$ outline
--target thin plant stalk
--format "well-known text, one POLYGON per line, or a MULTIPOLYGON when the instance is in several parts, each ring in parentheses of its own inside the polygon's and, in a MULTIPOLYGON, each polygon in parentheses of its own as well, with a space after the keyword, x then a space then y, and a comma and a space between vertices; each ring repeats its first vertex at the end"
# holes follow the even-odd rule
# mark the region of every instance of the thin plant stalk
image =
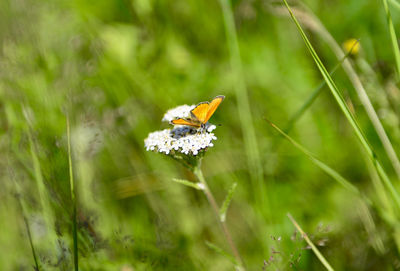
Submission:
POLYGON ((250 171, 250 175, 253 185, 255 193, 255 198, 259 206, 264 206, 269 202, 264 202, 264 197, 263 193, 265 184, 263 182, 263 170, 255 130, 251 113, 249 100, 245 80, 243 75, 243 71, 238 40, 230 0, 219 0, 223 15, 225 29, 230 55, 230 60, 233 76, 235 80, 234 88, 236 93, 236 97, 238 105, 238 111, 240 123, 244 138, 244 144, 247 156, 247 160, 250 171))
MULTIPOLYGON (((27 233, 29 242, 30 244, 31 249, 33 258, 34 260, 34 267, 35 271, 40 271, 37 257, 34 245, 33 244, 32 236, 31 233, 28 220, 23 210, 23 215, 22 213, 23 218, 27 233)), ((22 207, 22 203, 20 201, 20 203, 22 207)), ((22 209, 24 209, 23 206, 22 209)))
POLYGON ((343 177, 336 171, 327 165, 317 158, 309 151, 289 136, 278 127, 274 124, 267 120, 268 123, 277 131, 291 143, 298 149, 302 152, 309 157, 309 159, 321 169, 329 175, 340 184, 349 191, 353 193, 358 196, 361 196, 361 194, 357 187, 351 184, 348 180, 343 177))
MULTIPOLYGON (((324 86, 326 85, 325 81, 322 81, 318 86, 309 96, 303 104, 293 115, 288 122, 288 123, 285 129, 284 128, 285 133, 290 133, 290 132, 294 126, 294 125, 303 115, 310 107, 311 106, 322 91, 324 86)), ((336 67, 332 70, 331 75, 332 75, 337 68, 336 67)), ((340 65, 336 66, 339 67, 339 66, 340 65)))
POLYGON ((71 145, 70 126, 69 117, 67 114, 67 130, 68 152, 69 172, 70 190, 73 209, 73 245, 74 263, 74 267, 75 271, 78 271, 79 264, 78 263, 78 248, 77 227, 77 215, 76 198, 74 184, 74 180, 72 164, 71 145))
POLYGON ((400 3, 396 0, 389 0, 389 1, 393 7, 397 8, 399 12, 400 10, 400 3))
POLYGON ((318 249, 312 242, 309 238, 308 236, 302 229, 292 216, 288 213, 287 215, 288 217, 296 228, 300 233, 301 235, 305 240, 309 246, 310 246, 314 253, 320 261, 328 271, 334 271, 334 269, 333 268, 321 253, 318 249))
POLYGON ((390 36, 392 44, 392 47, 395 58, 397 72, 397 76, 399 79, 400 75, 400 52, 399 48, 398 41, 390 12, 387 0, 383 0, 383 3, 387 19, 387 22, 389 29, 390 36))
MULTIPOLYGON (((400 197, 397 191, 390 180, 387 174, 374 152, 367 139, 360 128, 358 123, 352 114, 333 80, 330 76, 326 69, 307 37, 299 23, 293 13, 286 0, 283 1, 287 8, 291 17, 295 23, 310 53, 327 84, 330 89, 332 94, 337 102, 343 113, 352 127, 361 144, 366 152, 373 163, 380 177, 383 182, 387 187, 396 203, 398 208, 400 208, 400 197)), ((368 96, 366 96, 366 97, 369 102, 368 96)))
MULTIPOLYGON (((310 106, 311 106, 322 91, 324 86, 326 85, 326 81, 322 80, 320 84, 317 87, 309 96, 303 104, 296 112, 291 118, 288 122, 287 126, 284 130, 285 133, 289 134, 294 125, 302 116, 310 106)), ((331 77, 336 71, 341 66, 344 61, 352 52, 352 51, 359 41, 356 41, 352 46, 348 53, 338 62, 330 72, 331 77)))
POLYGON ((20 207, 26 230, 30 246, 31 249, 34 262, 34 267, 35 271, 40 271, 38 259, 37 257, 35 248, 33 243, 32 236, 27 215, 27 209, 24 201, 22 200, 21 195, 21 189, 19 185, 15 179, 14 181, 16 189, 17 195, 16 197, 20 207))
POLYGON ((216 201, 203 175, 201 168, 201 164, 200 161, 198 165, 194 167, 193 172, 203 186, 203 190, 205 195, 213 210, 221 228, 226 239, 231 249, 237 263, 241 268, 243 270, 244 270, 243 263, 239 253, 234 243, 229 231, 225 222, 220 219, 219 210, 220 210, 216 201))
POLYGON ((54 226, 54 217, 49 198, 49 194, 47 191, 45 182, 40 163, 39 156, 37 149, 29 123, 30 123, 30 119, 26 109, 23 107, 24 116, 28 124, 27 127, 27 132, 30 148, 30 153, 32 161, 33 167, 33 171, 32 171, 35 182, 36 180, 36 185, 38 190, 40 205, 42 209, 44 219, 48 230, 48 234, 51 244, 54 244, 56 240, 55 232, 52 230, 54 226))
MULTIPOLYGON (((379 181, 379 176, 375 170, 373 164, 369 161, 367 159, 367 167, 370 175, 375 192, 381 205, 385 211, 391 214, 391 217, 395 217, 393 207, 391 203, 390 197, 388 196, 384 186, 383 186, 382 182, 379 181)), ((395 221, 391 221, 392 224, 395 221)))
MULTIPOLYGON (((372 104, 360 79, 348 59, 344 60, 342 65, 344 70, 351 82, 375 130, 394 169, 399 180, 400 180, 400 161, 388 136, 372 104)), ((298 13, 301 14, 300 19, 313 30, 321 35, 321 37, 325 40, 338 59, 344 58, 345 54, 339 45, 319 20, 309 10, 307 13, 297 10, 294 11, 290 8, 291 17, 294 18, 294 13, 298 13)), ((307 42, 306 44, 308 48, 307 42)))
POLYGON ((357 204, 357 211, 367 233, 369 237, 369 239, 375 251, 381 255, 384 255, 386 250, 382 239, 377 229, 368 205, 362 200, 359 200, 359 204, 357 204))

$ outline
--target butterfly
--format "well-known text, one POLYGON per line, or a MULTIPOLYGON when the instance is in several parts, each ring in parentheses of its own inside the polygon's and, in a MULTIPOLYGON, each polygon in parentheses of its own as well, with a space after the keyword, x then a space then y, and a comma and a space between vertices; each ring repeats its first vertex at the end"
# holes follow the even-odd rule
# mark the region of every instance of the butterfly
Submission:
POLYGON ((192 126, 198 128, 205 128, 208 121, 214 113, 223 100, 224 100, 225 96, 221 95, 214 97, 214 99, 210 102, 202 102, 198 104, 195 108, 190 111, 190 117, 188 118, 180 118, 172 120, 170 123, 174 125, 183 125, 192 126))

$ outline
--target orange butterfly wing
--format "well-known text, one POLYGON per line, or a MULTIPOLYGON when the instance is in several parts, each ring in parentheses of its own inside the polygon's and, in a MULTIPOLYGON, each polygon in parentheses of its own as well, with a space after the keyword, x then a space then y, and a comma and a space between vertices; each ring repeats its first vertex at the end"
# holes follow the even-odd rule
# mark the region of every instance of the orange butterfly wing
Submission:
POLYGON ((184 119, 180 118, 180 119, 171 120, 171 122, 169 123, 176 125, 185 125, 189 126, 200 127, 200 123, 199 123, 196 121, 195 121, 188 119, 184 119))
POLYGON ((190 126, 199 127, 203 124, 207 123, 225 97, 226 96, 219 95, 221 96, 217 96, 210 102, 202 102, 198 104, 195 108, 190 111, 192 119, 183 119, 181 118, 173 120, 169 123, 176 125, 186 125, 190 126))
POLYGON ((206 121, 207 114, 209 110, 209 102, 200 102, 195 108, 191 110, 191 117, 197 120, 201 123, 206 123, 205 119, 206 121))
POLYGON ((223 100, 224 100, 225 96, 221 95, 220 96, 216 96, 209 104, 209 107, 206 116, 204 120, 204 123, 207 123, 208 121, 214 113, 223 100))

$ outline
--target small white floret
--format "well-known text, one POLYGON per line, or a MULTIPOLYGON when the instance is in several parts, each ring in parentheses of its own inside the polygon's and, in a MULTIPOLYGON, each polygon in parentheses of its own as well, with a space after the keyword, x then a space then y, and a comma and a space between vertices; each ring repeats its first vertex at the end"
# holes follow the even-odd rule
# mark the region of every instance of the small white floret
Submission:
POLYGON ((195 105, 183 105, 176 107, 167 111, 164 115, 162 119, 162 121, 167 122, 169 122, 174 119, 181 118, 186 118, 190 116, 190 112, 194 107, 195 109, 195 105))
POLYGON ((213 146, 212 141, 216 139, 213 133, 202 133, 188 134, 184 136, 176 137, 174 132, 170 129, 166 129, 164 130, 158 131, 150 133, 145 140, 145 146, 146 150, 155 150, 167 154, 167 155, 174 151, 174 152, 178 152, 183 153, 187 155, 198 155, 200 151, 213 146))

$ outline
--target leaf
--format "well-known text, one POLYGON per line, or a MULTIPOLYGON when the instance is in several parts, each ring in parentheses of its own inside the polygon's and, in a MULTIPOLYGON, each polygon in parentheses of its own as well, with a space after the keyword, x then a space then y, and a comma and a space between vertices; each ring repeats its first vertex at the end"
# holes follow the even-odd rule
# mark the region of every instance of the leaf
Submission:
POLYGON ((389 27, 390 38, 391 38, 393 52, 395 57, 396 67, 398 75, 399 78, 400 76, 400 52, 399 48, 398 41, 390 12, 387 0, 383 0, 384 7, 386 15, 388 27, 389 27))
POLYGON ((233 197, 233 195, 237 186, 237 182, 233 183, 229 190, 227 195, 220 209, 220 218, 221 222, 224 222, 226 218, 226 214, 227 210, 229 207, 231 201, 233 197))
POLYGON ((233 263, 238 266, 238 264, 234 257, 216 245, 208 241, 205 241, 206 245, 211 249, 217 253, 223 256, 233 263))
POLYGON ((182 179, 178 179, 174 178, 171 180, 177 183, 179 183, 186 186, 199 190, 204 190, 204 185, 200 183, 196 183, 186 180, 182 179))

